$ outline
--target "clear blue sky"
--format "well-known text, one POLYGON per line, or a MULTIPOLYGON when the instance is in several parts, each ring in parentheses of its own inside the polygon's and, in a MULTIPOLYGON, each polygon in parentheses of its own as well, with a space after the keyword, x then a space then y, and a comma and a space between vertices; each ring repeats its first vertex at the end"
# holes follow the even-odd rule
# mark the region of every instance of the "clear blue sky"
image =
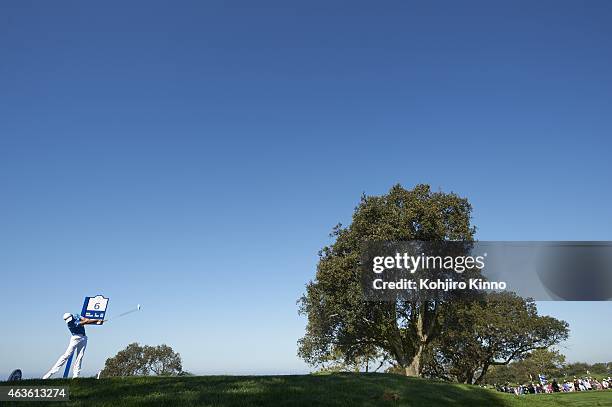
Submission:
MULTIPOLYGON (((35 2, 16 0, 0 4, 0 298, 0 378, 19 366, 27 376, 42 375, 65 349, 69 337, 61 313, 79 310, 84 296, 102 293, 110 297, 110 315, 143 304, 144 311, 103 327, 89 328, 90 340, 83 371, 91 375, 103 366, 104 360, 132 341, 150 344, 167 343, 183 354, 185 369, 197 373, 292 373, 309 371, 296 355, 296 342, 303 334, 305 321, 297 315, 296 301, 315 272, 318 250, 329 242, 328 233, 336 222, 348 222, 361 193, 381 194, 397 181, 408 187, 420 182, 470 198, 480 240, 612 240, 611 178, 612 88, 612 3, 606 1, 410 2, 189 2, 35 2)), ((540 303, 541 311, 569 321, 573 332, 564 350, 570 360, 611 361, 612 303, 540 303)))

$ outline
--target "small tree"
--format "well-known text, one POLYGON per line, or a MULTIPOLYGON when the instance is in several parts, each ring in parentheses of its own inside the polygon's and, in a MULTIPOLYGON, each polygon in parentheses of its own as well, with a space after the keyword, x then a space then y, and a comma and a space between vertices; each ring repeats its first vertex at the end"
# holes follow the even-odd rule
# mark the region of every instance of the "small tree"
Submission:
POLYGON ((174 375, 179 374, 182 370, 182 364, 180 355, 178 353, 174 352, 172 348, 164 344, 155 347, 145 346, 144 355, 150 371, 156 375, 174 375))
POLYGON ((560 351, 544 349, 536 349, 523 359, 513 364, 517 370, 517 376, 524 381, 530 380, 535 377, 536 379, 539 374, 543 374, 547 377, 557 377, 561 376, 561 370, 565 362, 565 356, 558 352, 560 351))
POLYGON ((166 345, 150 346, 146 345, 142 346, 137 343, 133 343, 128 345, 125 349, 120 351, 113 357, 107 359, 104 368, 101 373, 102 377, 121 376, 138 376, 161 375, 179 375, 182 371, 182 364, 180 355, 172 350, 172 348, 166 345))
POLYGON ((488 373, 484 379, 483 378, 484 383, 494 385, 515 384, 524 382, 517 375, 516 369, 512 366, 516 363, 511 363, 508 365, 497 365, 490 368, 488 373))
POLYGON ((541 349, 536 349, 521 359, 506 365, 500 365, 492 366, 484 381, 489 384, 522 383, 538 381, 538 375, 543 374, 548 378, 558 378, 563 377, 562 369, 564 368, 565 356, 555 350, 541 349))
POLYGON ((124 349, 120 351, 113 357, 106 359, 105 366, 102 371, 101 375, 105 377, 114 376, 139 376, 148 374, 147 363, 144 354, 144 348, 137 343, 131 343, 124 349))
MULTIPOLYGON (((462 304, 454 303, 444 315, 445 330, 436 343, 438 361, 445 365, 451 376, 464 383, 482 383, 490 367, 498 365, 507 365, 514 361, 527 358, 533 351, 546 349, 566 339, 569 333, 568 323, 548 316, 539 316, 535 302, 531 299, 524 299, 512 293, 503 292, 487 294, 482 301, 475 301, 462 304)), ((536 352, 529 361, 533 369, 550 368, 550 364, 560 366, 562 362, 559 355, 551 360, 548 353, 536 352)))

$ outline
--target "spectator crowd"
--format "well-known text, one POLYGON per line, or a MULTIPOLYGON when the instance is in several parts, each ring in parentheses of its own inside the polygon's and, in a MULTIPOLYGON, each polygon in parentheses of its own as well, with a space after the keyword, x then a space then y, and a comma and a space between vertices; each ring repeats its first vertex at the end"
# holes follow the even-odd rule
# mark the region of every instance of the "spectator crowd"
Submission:
POLYGON ((552 382, 548 382, 543 378, 538 382, 514 386, 509 384, 496 386, 496 390, 506 393, 517 394, 515 395, 548 393, 569 392, 601 390, 612 389, 612 377, 608 377, 601 380, 591 377, 586 377, 580 378, 574 377, 573 380, 565 380, 559 383, 555 378, 552 382))

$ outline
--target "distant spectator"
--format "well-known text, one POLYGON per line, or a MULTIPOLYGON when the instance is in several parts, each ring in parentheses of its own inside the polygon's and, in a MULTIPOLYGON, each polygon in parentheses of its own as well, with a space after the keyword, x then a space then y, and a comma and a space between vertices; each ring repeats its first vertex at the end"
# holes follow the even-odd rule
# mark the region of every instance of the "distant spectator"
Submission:
POLYGON ((552 384, 552 388, 553 392, 560 392, 559 384, 558 383, 556 379, 553 379, 552 384))

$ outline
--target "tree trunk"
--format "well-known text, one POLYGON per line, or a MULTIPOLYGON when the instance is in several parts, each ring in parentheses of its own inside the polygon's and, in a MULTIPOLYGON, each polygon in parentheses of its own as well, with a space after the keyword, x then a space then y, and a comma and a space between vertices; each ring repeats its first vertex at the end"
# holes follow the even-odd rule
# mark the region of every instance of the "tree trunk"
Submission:
POLYGON ((474 379, 474 375, 475 371, 474 370, 469 368, 470 367, 464 367, 461 369, 457 369, 455 374, 454 375, 457 382, 465 384, 472 384, 474 379))
POLYGON ((422 304, 419 308, 417 318, 415 322, 415 331, 417 343, 415 347, 415 352, 409 365, 405 366, 405 372, 406 376, 420 376, 421 374, 423 353, 428 339, 428 332, 426 332, 425 322, 426 304, 422 304))
POLYGON ((489 366, 489 364, 485 364, 482 369, 481 373, 474 383, 475 384, 480 385, 483 380, 488 370, 489 366))
POLYGON ((405 376, 421 376, 421 370, 422 366, 421 366, 423 350, 424 350, 424 345, 421 343, 417 348, 416 352, 411 361, 405 368, 405 376))

